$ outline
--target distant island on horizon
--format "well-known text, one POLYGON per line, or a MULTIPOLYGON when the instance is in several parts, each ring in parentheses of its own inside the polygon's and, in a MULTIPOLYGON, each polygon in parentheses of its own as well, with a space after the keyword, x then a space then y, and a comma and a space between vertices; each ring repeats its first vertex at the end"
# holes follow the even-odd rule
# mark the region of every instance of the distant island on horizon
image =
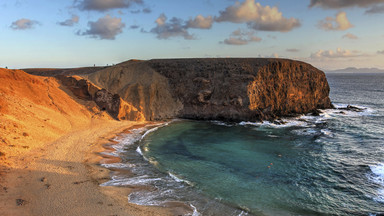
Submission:
POLYGON ((333 70, 324 70, 324 72, 329 73, 384 73, 384 69, 374 68, 364 68, 348 67, 348 68, 333 70))

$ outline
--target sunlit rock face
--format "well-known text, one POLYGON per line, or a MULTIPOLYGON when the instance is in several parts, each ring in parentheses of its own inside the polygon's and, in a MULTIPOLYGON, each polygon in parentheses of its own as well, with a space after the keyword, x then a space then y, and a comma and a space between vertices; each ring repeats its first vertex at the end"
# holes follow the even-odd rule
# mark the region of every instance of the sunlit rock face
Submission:
POLYGON ((324 73, 312 66, 303 62, 284 59, 237 58, 221 58, 217 59, 167 59, 143 61, 129 61, 83 76, 92 82, 114 94, 117 94, 143 114, 146 120, 157 120, 173 118, 210 119, 233 121, 253 121, 273 119, 280 117, 312 112, 318 109, 323 109, 333 107, 329 98, 329 87, 324 73))

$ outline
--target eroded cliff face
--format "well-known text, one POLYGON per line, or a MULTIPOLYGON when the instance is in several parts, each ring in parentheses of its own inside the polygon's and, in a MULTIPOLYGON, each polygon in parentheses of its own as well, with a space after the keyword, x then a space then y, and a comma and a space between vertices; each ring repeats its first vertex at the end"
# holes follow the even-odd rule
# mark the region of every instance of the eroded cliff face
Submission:
POLYGON ((114 119, 120 120, 141 121, 145 120, 143 113, 139 111, 133 106, 125 101, 117 94, 113 94, 108 91, 97 86, 89 81, 76 76, 71 76, 57 75, 56 78, 65 86, 78 98, 83 100, 94 101, 100 110, 108 112, 114 119))
POLYGON ((332 108, 329 96, 329 87, 324 73, 310 65, 302 62, 283 59, 224 59, 171 59, 140 61, 130 61, 90 74, 82 76, 114 94, 118 94, 128 103, 144 114, 146 120, 158 120, 171 118, 212 119, 235 121, 254 121, 272 119, 280 117, 312 112, 318 109, 332 108))
POLYGON ((106 89, 113 94, 118 94, 122 99, 136 108, 140 112, 144 114, 146 120, 160 120, 174 118, 176 117, 183 106, 181 102, 172 95, 172 90, 169 84, 169 80, 157 72, 144 61, 129 61, 97 72, 89 75, 84 75, 82 76, 99 86, 106 89))

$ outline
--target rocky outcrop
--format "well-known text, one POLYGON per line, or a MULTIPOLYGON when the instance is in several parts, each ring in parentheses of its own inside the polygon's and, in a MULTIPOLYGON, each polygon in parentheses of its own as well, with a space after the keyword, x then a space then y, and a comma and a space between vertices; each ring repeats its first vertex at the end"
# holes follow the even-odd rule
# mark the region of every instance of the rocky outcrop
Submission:
POLYGON ((283 59, 239 59, 172 59, 141 61, 130 61, 83 76, 114 94, 118 94, 128 103, 144 114, 145 120, 156 120, 170 118, 213 119, 236 121, 256 121, 313 112, 317 109, 323 109, 332 107, 329 97, 329 87, 324 73, 310 65, 303 62, 283 59))
POLYGON ((59 75, 55 77, 60 80, 74 95, 80 99, 87 100, 91 100, 95 102, 102 111, 106 111, 114 118, 118 120, 143 121, 145 120, 144 115, 133 106, 125 101, 117 94, 113 94, 109 92, 105 89, 101 89, 92 83, 86 80, 76 76, 69 76, 59 75))
POLYGON ((168 119, 177 117, 180 111, 183 107, 181 101, 173 96, 171 87, 169 85, 169 80, 157 72, 144 61, 132 61, 120 64, 115 66, 83 77, 93 82, 93 83, 106 89, 111 93, 120 95, 124 100, 133 106, 139 111, 144 114, 146 120, 157 120, 168 119))

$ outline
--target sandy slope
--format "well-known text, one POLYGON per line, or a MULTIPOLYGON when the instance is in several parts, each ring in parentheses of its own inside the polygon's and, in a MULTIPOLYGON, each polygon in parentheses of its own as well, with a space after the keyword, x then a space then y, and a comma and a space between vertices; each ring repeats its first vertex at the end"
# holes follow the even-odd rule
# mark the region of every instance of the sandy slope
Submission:
POLYGON ((137 122, 122 122, 111 120, 110 116, 100 111, 93 102, 79 100, 74 96, 54 78, 32 76, 18 70, 12 70, 0 69, 0 215, 108 215, 167 215, 172 214, 163 208, 154 208, 137 206, 128 204, 127 199, 128 189, 107 187, 100 187, 99 183, 106 181, 109 176, 108 170, 103 169, 95 164, 101 159, 95 152, 102 151, 101 143, 108 141, 101 138, 107 137, 139 123, 137 122))

